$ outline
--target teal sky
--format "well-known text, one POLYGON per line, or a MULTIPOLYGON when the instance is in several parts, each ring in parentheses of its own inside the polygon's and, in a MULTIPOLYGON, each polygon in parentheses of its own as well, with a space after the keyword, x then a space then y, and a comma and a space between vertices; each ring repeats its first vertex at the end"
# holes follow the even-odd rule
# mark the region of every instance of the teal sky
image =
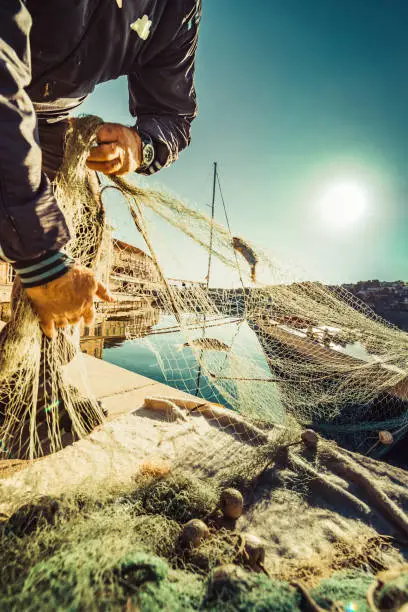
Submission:
MULTIPOLYGON (((301 264, 311 278, 335 283, 377 278, 384 280, 407 279, 408 234, 408 0, 258 0, 254 2, 239 0, 203 0, 203 14, 196 71, 199 114, 193 125, 192 143, 175 165, 149 180, 149 184, 160 184, 205 211, 211 198, 212 162, 218 161, 221 181, 233 232, 267 248, 281 260, 301 264), (357 223, 343 227, 330 226, 324 221, 318 204, 326 186, 341 181, 358 182, 368 193, 367 211, 357 223)), ((81 108, 81 112, 98 114, 106 120, 131 124, 127 103, 126 78, 98 87, 81 108)), ((196 257, 196 251, 185 245, 181 248, 187 276, 202 279, 206 272, 202 259, 196 257)), ((132 240, 129 221, 116 202, 110 208, 121 238, 132 240)), ((217 204, 217 219, 223 221, 221 200, 217 204)))

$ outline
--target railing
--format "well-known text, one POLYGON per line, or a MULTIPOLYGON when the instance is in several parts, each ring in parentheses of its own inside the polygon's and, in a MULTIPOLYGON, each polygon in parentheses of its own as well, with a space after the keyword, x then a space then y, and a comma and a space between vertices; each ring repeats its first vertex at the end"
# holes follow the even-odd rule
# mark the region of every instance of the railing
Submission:
POLYGON ((140 298, 132 300, 127 300, 119 301, 115 303, 97 302, 95 305, 96 311, 100 313, 110 313, 114 314, 120 312, 139 310, 145 305, 149 304, 151 303, 142 296, 140 298))
POLYGON ((134 284, 135 285, 140 285, 157 288, 158 287, 162 287, 161 283, 157 281, 152 281, 148 279, 144 279, 123 274, 114 273, 110 275, 110 279, 134 284))

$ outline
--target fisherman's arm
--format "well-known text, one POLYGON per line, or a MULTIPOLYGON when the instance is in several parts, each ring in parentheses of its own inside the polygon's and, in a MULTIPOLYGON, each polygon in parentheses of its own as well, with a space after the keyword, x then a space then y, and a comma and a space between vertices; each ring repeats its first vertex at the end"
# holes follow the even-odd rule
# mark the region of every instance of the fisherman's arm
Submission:
MULTIPOLYGON (((69 233, 63 216, 53 196, 50 184, 46 176, 41 170, 41 152, 38 142, 35 114, 31 100, 25 90, 31 79, 29 36, 31 25, 31 18, 23 3, 17 0, 8 0, 0 3, 0 242, 3 256, 13 262, 25 285, 24 270, 35 265, 40 265, 42 258, 47 258, 49 252, 56 253, 69 240, 69 233)), ((56 272, 56 265, 49 276, 49 280, 58 272, 63 273, 63 268, 56 272)), ((63 264, 63 258, 58 265, 63 264)))
POLYGON ((201 0, 186 0, 186 12, 170 44, 156 54, 153 59, 142 66, 137 66, 128 78, 131 115, 137 117, 136 127, 130 128, 117 124, 105 124, 99 129, 98 136, 99 146, 93 149, 88 160, 88 166, 94 170, 117 175, 133 171, 147 175, 152 174, 176 160, 179 154, 190 142, 191 123, 196 115, 197 109, 194 85, 194 69, 201 9, 201 0), (153 162, 145 169, 142 165, 142 150, 140 134, 146 142, 152 141, 155 154, 153 162))
POLYGON ((0 256, 11 263, 38 313, 43 327, 51 335, 54 324, 62 312, 66 320, 67 315, 82 313, 82 303, 92 297, 91 289, 97 289, 92 283, 82 284, 85 295, 80 295, 75 303, 71 300, 66 281, 61 285, 61 277, 72 278, 82 274, 67 255, 61 250, 70 238, 64 217, 57 204, 48 179, 42 171, 42 158, 37 136, 36 117, 32 103, 25 89, 31 81, 31 68, 29 38, 31 26, 31 17, 24 4, 19 0, 5 0, 0 3, 0 256), (61 286, 61 303, 57 304, 58 312, 46 311, 47 288, 61 286))

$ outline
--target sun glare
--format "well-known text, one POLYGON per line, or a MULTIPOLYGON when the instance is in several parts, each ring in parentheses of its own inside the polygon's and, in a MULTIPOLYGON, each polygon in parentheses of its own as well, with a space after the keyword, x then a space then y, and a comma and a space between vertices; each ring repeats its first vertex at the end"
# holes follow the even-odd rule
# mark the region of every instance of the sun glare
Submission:
POLYGON ((342 227, 352 225, 362 218, 367 208, 367 201, 368 199, 367 192, 363 185, 350 182, 340 182, 331 185, 327 188, 322 197, 320 202, 322 215, 325 221, 331 225, 337 227, 342 227))

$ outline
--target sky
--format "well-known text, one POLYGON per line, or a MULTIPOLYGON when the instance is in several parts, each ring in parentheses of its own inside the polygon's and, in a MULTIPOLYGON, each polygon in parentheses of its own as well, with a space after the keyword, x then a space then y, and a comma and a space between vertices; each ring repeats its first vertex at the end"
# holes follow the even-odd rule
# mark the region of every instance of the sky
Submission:
MULTIPOLYGON (((217 160, 221 184, 233 232, 267 249, 282 262, 300 265, 310 279, 336 283, 378 278, 384 280, 408 279, 408 38, 406 31, 408 16, 408 0, 258 0, 251 2, 240 0, 204 0, 196 70, 196 84, 199 112, 192 129, 192 143, 173 166, 148 179, 150 185, 160 185, 207 213, 211 198, 212 164, 217 160), (359 219, 349 223, 336 223, 323 207, 324 198, 333 186, 355 184, 365 195, 365 207, 359 219)), ((100 85, 82 106, 80 111, 102 116, 106 120, 132 125, 129 113, 126 78, 100 85)), ((206 274, 205 264, 187 246, 180 247, 187 276, 201 280, 206 274)), ((114 214, 118 235, 127 240, 133 240, 129 220, 116 204, 114 214)), ((217 197, 216 219, 224 221, 221 201, 217 197)))

